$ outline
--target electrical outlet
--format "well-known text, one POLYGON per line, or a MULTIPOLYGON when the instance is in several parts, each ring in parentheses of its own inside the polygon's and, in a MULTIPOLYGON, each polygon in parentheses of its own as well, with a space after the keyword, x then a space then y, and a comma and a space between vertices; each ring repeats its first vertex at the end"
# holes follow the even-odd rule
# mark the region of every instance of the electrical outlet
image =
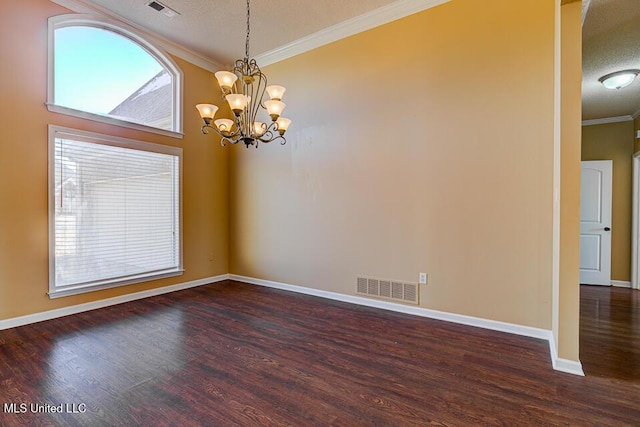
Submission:
POLYGON ((427 273, 420 273, 419 276, 419 283, 422 284, 427 284, 427 273))

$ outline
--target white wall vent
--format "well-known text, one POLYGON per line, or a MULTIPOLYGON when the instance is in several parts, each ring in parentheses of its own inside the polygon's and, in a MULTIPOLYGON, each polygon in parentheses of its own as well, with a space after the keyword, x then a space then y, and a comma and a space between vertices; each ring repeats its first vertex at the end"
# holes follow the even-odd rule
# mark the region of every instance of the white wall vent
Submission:
POLYGON ((392 300, 398 302, 414 304, 419 304, 419 285, 415 283, 395 281, 383 279, 358 276, 356 283, 356 293, 363 295, 392 300))

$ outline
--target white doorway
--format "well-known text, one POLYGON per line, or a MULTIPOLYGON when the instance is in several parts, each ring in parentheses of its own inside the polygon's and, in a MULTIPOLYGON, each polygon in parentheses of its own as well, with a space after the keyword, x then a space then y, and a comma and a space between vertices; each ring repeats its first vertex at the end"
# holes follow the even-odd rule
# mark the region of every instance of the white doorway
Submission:
POLYGON ((581 191, 580 244, 580 284, 587 284, 611 286, 611 220, 612 198, 612 160, 601 160, 597 161, 581 161, 581 191))
POLYGON ((638 152, 633 155, 633 171, 632 194, 633 203, 632 208, 632 254, 631 265, 632 269, 631 274, 631 287, 635 289, 640 289, 640 206, 640 152, 638 152))

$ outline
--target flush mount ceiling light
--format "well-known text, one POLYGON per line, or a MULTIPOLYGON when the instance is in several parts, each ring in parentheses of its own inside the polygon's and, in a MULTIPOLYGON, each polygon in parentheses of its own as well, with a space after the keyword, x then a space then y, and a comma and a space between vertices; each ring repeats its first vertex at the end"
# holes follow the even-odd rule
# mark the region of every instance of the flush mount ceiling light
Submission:
POLYGON ((227 101, 233 113, 233 119, 224 118, 214 119, 218 106, 211 104, 200 104, 196 105, 204 124, 201 129, 204 134, 208 134, 211 128, 222 137, 221 142, 223 146, 227 143, 236 144, 241 141, 248 147, 252 145, 258 146, 259 142, 267 143, 280 138, 283 146, 286 142, 284 135, 292 120, 279 116, 286 105, 282 101, 282 97, 286 89, 281 86, 273 85, 267 86, 267 78, 260 70, 255 60, 249 58, 250 14, 250 1, 247 0, 247 26, 245 50, 245 57, 236 61, 232 71, 219 71, 215 73, 216 78, 221 89, 223 98, 227 101), (258 113, 264 114, 265 110, 272 122, 267 123, 257 120, 258 113), (270 100, 263 101, 265 91, 269 94, 270 100))
POLYGON ((640 72, 640 70, 636 69, 630 69, 616 72, 603 76, 598 80, 608 89, 620 89, 625 87, 631 84, 640 72))

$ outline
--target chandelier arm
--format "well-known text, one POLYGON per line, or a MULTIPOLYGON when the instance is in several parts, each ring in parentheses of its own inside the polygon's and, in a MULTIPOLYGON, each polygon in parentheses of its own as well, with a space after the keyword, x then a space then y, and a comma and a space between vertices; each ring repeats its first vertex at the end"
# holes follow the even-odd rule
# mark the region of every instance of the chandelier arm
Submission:
POLYGON ((233 139, 230 137, 228 137, 222 136, 221 141, 221 145, 225 147, 227 142, 233 145, 237 144, 240 140, 241 139, 233 139))
POLYGON ((260 107, 261 107, 265 110, 266 110, 266 106, 264 104, 264 95, 266 91, 266 87, 268 86, 268 80, 266 76, 260 71, 261 79, 262 77, 263 81, 264 87, 261 94, 260 101, 260 107))
POLYGON ((215 126, 208 125, 204 124, 201 128, 202 133, 206 135, 210 134, 210 131, 207 129, 211 129, 217 134, 221 137, 222 146, 226 145, 224 141, 230 142, 232 144, 236 144, 240 140, 239 136, 241 136, 239 131, 237 129, 234 133, 227 135, 222 134, 215 126))
POLYGON ((278 135, 278 136, 272 138, 267 140, 260 138, 259 140, 264 143, 269 143, 280 139, 282 140, 281 145, 285 145, 286 143, 286 138, 283 136, 278 135))
POLYGON ((260 142, 267 143, 280 139, 282 140, 281 145, 285 144, 287 140, 283 137, 284 131, 279 131, 277 121, 272 118, 278 115, 271 115, 271 122, 261 123, 261 129, 255 129, 256 118, 262 109, 267 110, 264 104, 264 99, 268 82, 267 78, 260 69, 255 59, 250 59, 250 0, 246 0, 247 9, 245 55, 243 59, 236 60, 232 71, 237 77, 228 89, 221 82, 222 92, 222 99, 231 103, 237 102, 239 98, 230 101, 226 99, 227 95, 243 95, 249 98, 243 100, 244 107, 241 111, 235 110, 239 114, 233 113, 233 122, 236 128, 234 132, 221 132, 217 126, 212 126, 213 117, 202 117, 205 123, 201 128, 202 134, 209 134, 212 128, 221 138, 221 145, 226 147, 227 143, 235 145, 242 141, 247 147, 254 144, 257 149, 260 142))
MULTIPOLYGON (((253 107, 252 116, 252 122, 255 120, 261 108, 265 109, 262 102, 266 90, 267 82, 266 76, 256 67, 258 71, 257 78, 258 82, 255 88, 255 94, 256 100, 252 106, 253 107)), ((267 129, 269 126, 267 123, 267 129)))
POLYGON ((259 138, 262 142, 266 143, 270 142, 275 139, 275 137, 274 133, 270 130, 269 130, 259 138))
POLYGON ((259 140, 264 143, 269 143, 275 141, 279 139, 282 139, 281 145, 285 145, 286 144, 286 140, 284 136, 282 135, 275 135, 273 131, 277 131, 277 125, 274 123, 271 124, 275 126, 271 126, 268 130, 259 140))
POLYGON ((240 133, 242 137, 249 137, 251 134, 251 126, 248 120, 248 113, 247 115, 248 108, 245 108, 239 117, 241 117, 240 124, 237 126, 243 126, 241 127, 241 131, 240 133))

